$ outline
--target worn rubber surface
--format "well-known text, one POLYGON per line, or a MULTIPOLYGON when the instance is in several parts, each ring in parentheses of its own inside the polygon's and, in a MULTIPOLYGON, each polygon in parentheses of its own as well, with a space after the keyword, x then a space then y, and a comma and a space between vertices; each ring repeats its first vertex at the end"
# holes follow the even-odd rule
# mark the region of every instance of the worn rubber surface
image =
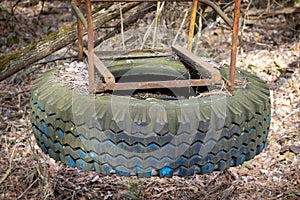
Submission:
MULTIPOLYGON (((54 70, 43 74, 33 85, 31 99, 31 122, 36 141, 43 151, 56 160, 81 169, 94 171, 104 174, 115 174, 125 176, 136 175, 142 177, 148 177, 157 175, 161 177, 170 177, 174 175, 184 176, 208 173, 239 165, 260 153, 265 148, 270 122, 270 96, 268 86, 257 77, 245 71, 238 71, 236 80, 240 82, 248 82, 242 87, 236 88, 233 96, 219 95, 213 95, 197 98, 170 101, 164 100, 144 100, 111 95, 103 96, 94 96, 82 95, 55 82, 54 70)), ((222 69, 221 74, 226 77, 228 69, 222 69)))

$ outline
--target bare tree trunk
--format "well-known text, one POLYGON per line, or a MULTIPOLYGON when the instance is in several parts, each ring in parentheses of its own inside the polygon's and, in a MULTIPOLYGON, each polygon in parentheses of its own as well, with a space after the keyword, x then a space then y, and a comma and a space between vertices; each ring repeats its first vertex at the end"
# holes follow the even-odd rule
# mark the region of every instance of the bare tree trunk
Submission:
MULTIPOLYGON (((11 75, 27 67, 44 58, 54 52, 60 49, 73 42, 77 40, 77 32, 76 23, 63 27, 56 32, 52 33, 36 42, 29 45, 22 49, 15 52, 3 55, 0 55, 0 81, 4 80, 11 75)), ((98 29, 106 23, 111 20, 119 17, 120 13, 118 9, 112 11, 108 10, 103 13, 98 12, 93 15, 94 29, 98 29)), ((123 9, 123 13, 124 13, 135 7, 141 3, 131 3, 126 5, 123 9)), ((110 7, 111 4, 103 4, 101 10, 104 8, 110 7)))

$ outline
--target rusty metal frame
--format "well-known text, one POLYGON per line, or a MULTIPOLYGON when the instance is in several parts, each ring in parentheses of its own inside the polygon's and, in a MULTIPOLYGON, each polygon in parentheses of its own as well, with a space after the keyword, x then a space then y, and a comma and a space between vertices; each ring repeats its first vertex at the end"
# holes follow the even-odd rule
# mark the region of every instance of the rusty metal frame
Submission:
MULTIPOLYGON (((206 85, 219 84, 221 83, 221 76, 219 71, 214 69, 204 61, 190 52, 180 47, 172 47, 173 52, 197 69, 204 69, 212 76, 208 79, 173 80, 171 81, 141 82, 119 83, 115 83, 115 78, 98 57, 94 55, 94 35, 91 6, 91 2, 148 2, 169 1, 173 2, 178 0, 73 0, 72 6, 78 18, 77 22, 78 24, 78 36, 79 60, 83 60, 83 52, 87 53, 88 59, 89 91, 92 95, 92 93, 102 92, 106 90, 117 90, 140 89, 163 88, 168 88, 192 86, 202 86, 206 85), (94 70, 94 65, 95 63, 96 70, 103 75, 105 82, 100 87, 96 89, 95 85, 94 70), (82 39, 83 35, 83 25, 87 29, 88 37, 88 50, 87 52, 83 50, 83 43, 82 39), (84 18, 81 12, 81 3, 85 3, 87 14, 86 13, 87 21, 84 18)), ((188 46, 188 50, 192 50, 192 39, 194 35, 194 28, 198 2, 204 3, 214 9, 232 29, 232 43, 231 48, 230 71, 230 80, 228 81, 230 86, 230 92, 233 93, 234 89, 234 83, 236 64, 236 60, 238 37, 238 31, 241 0, 235 0, 234 17, 233 26, 231 21, 214 3, 209 0, 181 0, 181 1, 193 1, 192 11, 191 15, 189 35, 188 46)))
MULTIPOLYGON (((210 75, 210 77, 202 79, 177 80, 165 81, 159 81, 137 82, 119 83, 109 84, 109 82, 104 83, 99 86, 101 87, 96 88, 96 93, 102 92, 106 90, 124 90, 143 89, 166 88, 179 88, 185 86, 204 86, 211 85, 222 84, 222 79, 219 71, 211 67, 210 65, 200 58, 196 56, 189 51, 179 46, 172 46, 172 51, 181 59, 189 63, 192 68, 198 71, 199 70, 205 74, 210 75)), ((130 52, 124 56, 127 58, 138 58, 139 56, 134 54, 134 51, 130 56, 130 52)), ((157 56, 162 56, 169 55, 165 49, 157 56)), ((140 56, 143 58, 147 57, 147 50, 140 56)), ((105 52, 101 58, 106 59, 107 52, 105 52)), ((125 57, 121 56, 116 59, 121 59, 125 57)), ((127 52, 125 51, 120 51, 122 56, 122 52, 127 52)), ((101 60, 96 56, 99 61, 101 60)), ((103 72, 103 77, 105 74, 103 72)))

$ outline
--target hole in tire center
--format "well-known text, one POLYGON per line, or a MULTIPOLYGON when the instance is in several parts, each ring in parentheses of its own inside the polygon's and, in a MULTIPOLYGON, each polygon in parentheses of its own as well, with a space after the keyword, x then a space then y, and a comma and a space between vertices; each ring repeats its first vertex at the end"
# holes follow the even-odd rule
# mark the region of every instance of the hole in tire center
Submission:
MULTIPOLYGON (((103 61, 108 68, 114 76, 116 83, 144 82, 169 81, 176 80, 180 80, 197 79, 206 78, 206 74, 200 74, 200 72, 193 68, 188 65, 177 58, 173 57, 155 57, 153 58, 142 58, 114 60, 109 60, 103 61)), ((192 86, 194 87, 167 88, 145 89, 127 90, 123 90, 107 91, 103 93, 116 95, 121 96, 128 96, 140 99, 154 98, 161 99, 170 100, 185 99, 199 95, 201 93, 209 92, 209 86, 192 86)))
MULTIPOLYGON (((207 86, 195 86, 191 87, 169 88, 144 89, 129 90, 109 91, 104 92, 107 93, 120 96, 128 96, 133 97, 139 99, 155 98, 158 99, 169 100, 188 99, 188 98, 197 96, 199 93, 208 92, 209 90, 207 86)), ((122 77, 116 77, 116 83, 137 82, 161 81, 174 80, 183 80, 187 79, 183 77, 181 78, 174 79, 174 77, 157 75, 141 74, 143 75, 137 75, 122 77)))

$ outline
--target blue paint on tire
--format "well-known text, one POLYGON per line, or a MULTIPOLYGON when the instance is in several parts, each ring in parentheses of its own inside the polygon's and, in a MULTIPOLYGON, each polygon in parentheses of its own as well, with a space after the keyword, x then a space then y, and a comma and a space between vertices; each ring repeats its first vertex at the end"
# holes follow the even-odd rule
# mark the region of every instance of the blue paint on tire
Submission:
POLYGON ((68 165, 72 167, 75 167, 75 161, 74 160, 70 155, 67 160, 68 165))
POLYGON ((44 151, 47 155, 48 154, 48 150, 46 146, 45 147, 45 143, 42 147, 43 153, 44 151))
POLYGON ((246 155, 246 160, 250 160, 254 155, 254 151, 249 151, 246 155))
POLYGON ((214 165, 210 163, 208 163, 204 165, 201 167, 201 170, 203 174, 212 172, 214 169, 214 165))
POLYGON ((270 115, 268 114, 265 119, 266 120, 264 121, 268 123, 270 120, 270 115))
POLYGON ((38 107, 42 110, 45 110, 44 106, 45 105, 40 102, 40 101, 36 102, 38 103, 38 107))
POLYGON ((86 162, 82 161, 84 160, 79 159, 77 161, 76 159, 76 164, 79 168, 84 169, 86 168, 86 162))
POLYGON ((59 150, 61 147, 61 143, 59 142, 57 142, 57 146, 59 150))
POLYGON ((242 155, 238 157, 236 161, 236 165, 238 165, 242 164, 245 160, 245 155, 242 154, 242 155))
POLYGON ((160 177, 172 177, 173 175, 173 169, 169 167, 165 167, 161 169, 160 170, 160 177))
POLYGON ((252 126, 248 132, 249 134, 253 134, 252 133, 254 130, 254 128, 252 126))
POLYGON ((127 172, 120 170, 116 170, 116 175, 121 176, 129 176, 129 172, 127 172))
POLYGON ((86 155, 86 153, 84 151, 80 150, 79 149, 79 154, 80 158, 84 158, 86 155))
POLYGON ((64 134, 62 130, 60 128, 59 130, 58 137, 61 138, 62 138, 63 134, 64 134))

